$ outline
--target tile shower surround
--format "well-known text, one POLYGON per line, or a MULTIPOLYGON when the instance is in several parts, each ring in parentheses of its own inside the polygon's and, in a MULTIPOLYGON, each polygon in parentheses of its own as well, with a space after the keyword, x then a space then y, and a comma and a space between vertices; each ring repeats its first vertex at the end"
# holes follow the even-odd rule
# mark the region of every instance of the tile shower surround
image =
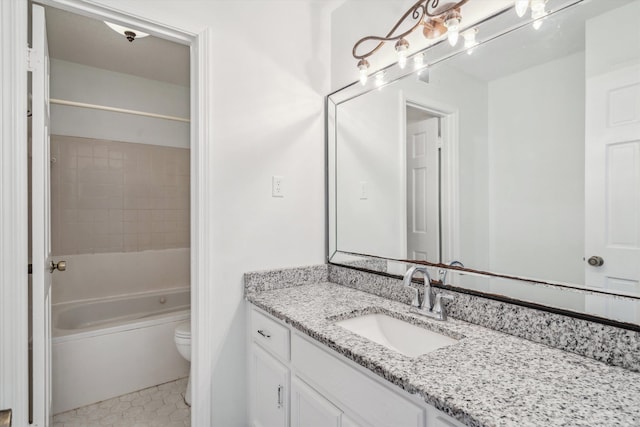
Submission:
POLYGON ((51 135, 51 156, 56 159, 51 164, 51 211, 53 254, 60 255, 140 251, 144 250, 189 247, 189 149, 51 135))
MULTIPOLYGON (((449 292, 455 295, 454 301, 447 303, 450 316, 462 320, 552 347, 571 352, 612 365, 640 372, 640 333, 584 320, 461 293, 449 292)), ((320 282, 327 280, 331 282, 408 304, 413 296, 403 286, 401 280, 334 265, 315 266, 250 273, 245 274, 245 293, 250 293, 320 282)))

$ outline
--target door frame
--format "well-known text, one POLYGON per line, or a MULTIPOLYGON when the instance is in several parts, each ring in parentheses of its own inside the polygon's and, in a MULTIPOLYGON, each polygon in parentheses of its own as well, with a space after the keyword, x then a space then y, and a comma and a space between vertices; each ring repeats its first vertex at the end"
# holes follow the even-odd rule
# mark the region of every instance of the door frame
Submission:
MULTIPOLYGON (((0 148, 0 251, 0 367, 0 409, 13 408, 14 427, 26 426, 28 422, 27 307, 28 226, 27 221, 27 62, 28 0, 0 1, 0 34, 2 39, 0 86, 2 97, 0 112, 1 143, 0 148)), ((213 314, 209 308, 214 304, 213 269, 210 261, 214 254, 212 229, 214 196, 212 186, 205 183, 213 181, 213 148, 211 143, 212 83, 213 57, 210 53, 213 40, 213 32, 209 27, 198 35, 92 3, 88 0, 37 0, 42 4, 93 18, 136 27, 156 36, 190 46, 190 108, 191 124, 190 139, 191 157, 190 220, 192 358, 191 362, 192 386, 192 402, 191 415, 192 425, 211 425, 212 373, 216 337, 208 326, 212 324, 213 314)))

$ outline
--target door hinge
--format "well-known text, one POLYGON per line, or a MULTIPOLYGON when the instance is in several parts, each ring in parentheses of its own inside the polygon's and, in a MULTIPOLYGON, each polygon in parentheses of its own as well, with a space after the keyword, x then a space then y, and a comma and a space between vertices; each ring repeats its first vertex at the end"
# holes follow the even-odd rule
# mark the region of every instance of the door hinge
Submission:
POLYGON ((29 47, 27 47, 26 57, 27 65, 27 70, 31 72, 35 71, 34 70, 34 58, 33 60, 34 54, 34 49, 29 47))

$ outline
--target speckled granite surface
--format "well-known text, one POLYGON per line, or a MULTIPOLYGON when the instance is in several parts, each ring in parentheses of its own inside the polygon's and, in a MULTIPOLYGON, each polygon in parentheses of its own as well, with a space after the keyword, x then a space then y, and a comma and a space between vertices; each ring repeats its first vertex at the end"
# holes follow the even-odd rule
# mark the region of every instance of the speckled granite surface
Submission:
POLYGON ((247 299, 259 307, 407 391, 421 396, 425 401, 470 426, 536 426, 640 426, 640 374, 472 324, 453 319, 443 323, 410 314, 408 305, 351 288, 326 282, 311 284, 258 292, 247 292, 247 299), (428 328, 438 330, 454 337, 464 337, 455 344, 415 358, 406 357, 333 324, 336 320, 373 312, 383 312, 428 328))
MULTIPOLYGON (((455 296, 453 302, 446 302, 449 315, 455 318, 574 353, 613 365, 640 372, 640 333, 598 323, 470 295, 454 292, 448 292, 455 296)), ((409 302, 411 293, 404 289, 400 280, 329 264, 329 281, 398 301, 409 302)))
POLYGON ((607 325, 497 301, 459 293, 455 293, 455 299, 448 307, 450 316, 486 327, 584 356, 613 365, 640 372, 640 333, 607 325))
POLYGON ((251 293, 302 285, 312 283, 316 283, 328 281, 328 264, 318 265, 294 268, 249 272, 244 274, 245 293, 251 293))

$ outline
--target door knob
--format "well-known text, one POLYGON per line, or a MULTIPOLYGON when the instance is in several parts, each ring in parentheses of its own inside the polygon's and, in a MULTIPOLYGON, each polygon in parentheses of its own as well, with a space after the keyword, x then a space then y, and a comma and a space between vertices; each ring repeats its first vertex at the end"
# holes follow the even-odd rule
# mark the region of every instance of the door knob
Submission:
POLYGON ((604 264, 604 260, 602 257, 598 256, 592 256, 587 260, 588 264, 595 267, 599 267, 603 265, 604 264))
POLYGON ((49 272, 51 273, 55 270, 57 269, 59 271, 65 271, 66 269, 66 261, 60 261, 57 263, 53 263, 55 262, 51 261, 49 267, 49 272))

